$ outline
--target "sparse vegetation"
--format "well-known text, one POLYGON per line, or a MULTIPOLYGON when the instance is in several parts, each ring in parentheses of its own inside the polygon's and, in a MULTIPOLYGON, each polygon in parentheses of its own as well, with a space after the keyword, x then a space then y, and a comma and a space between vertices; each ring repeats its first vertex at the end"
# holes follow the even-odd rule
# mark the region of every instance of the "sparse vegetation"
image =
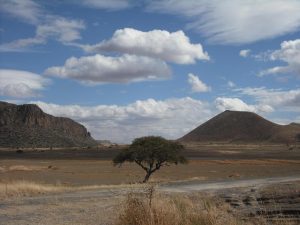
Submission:
MULTIPOLYGON (((103 187, 106 191, 112 188, 119 188, 119 192, 125 188, 130 192, 125 200, 123 197, 112 198, 113 206, 111 210, 120 212, 118 216, 113 218, 110 222, 104 224, 117 225, 225 225, 268 225, 272 224, 277 225, 296 225, 299 221, 292 217, 286 218, 281 217, 280 214, 276 215, 272 215, 272 221, 266 220, 266 214, 262 213, 251 217, 247 216, 237 209, 232 207, 221 198, 205 193, 173 194, 170 193, 166 194, 155 190, 154 186, 150 186, 145 184, 133 185, 97 186, 87 186, 77 187, 65 186, 60 184, 54 185, 36 183, 28 181, 17 181, 5 183, 0 182, 0 199, 10 199, 9 202, 14 197, 31 196, 39 194, 56 193, 62 193, 61 198, 63 199, 63 192, 87 190, 98 190, 103 187)), ((98 224, 99 220, 92 220, 88 222, 84 219, 88 214, 85 207, 89 207, 88 205, 83 206, 82 204, 86 204, 86 197, 82 197, 79 193, 77 197, 79 202, 63 202, 64 210, 67 204, 68 209, 74 207, 80 212, 77 216, 82 219, 82 224, 98 224)), ((92 195, 94 200, 102 203, 103 197, 92 195)), ((273 193, 273 185, 270 190, 265 188, 263 191, 269 193, 273 193)), ((274 209, 283 210, 279 205, 274 205, 274 209)), ((53 207, 53 201, 45 202, 52 207, 53 207)), ((262 208, 262 212, 267 211, 267 208, 262 208)), ((91 206, 92 207, 99 207, 99 204, 91 206)), ((288 192, 286 188, 281 191, 288 192)), ((54 207, 58 207, 57 202, 54 207)), ((93 208, 93 212, 98 210, 93 208)), ((42 223, 45 224, 54 224, 52 223, 42 223)))
MULTIPOLYGON (((132 184, 110 185, 98 185, 80 186, 76 187, 72 186, 64 185, 60 183, 55 184, 49 184, 39 183, 31 181, 25 180, 18 180, 16 181, 5 181, 7 182, 0 181, 0 199, 12 198, 13 197, 33 196, 45 194, 50 193, 55 193, 69 191, 91 190, 104 188, 105 189, 130 188, 143 188, 144 186, 140 184, 132 184)), ((1 166, 0 169, 1 172, 1 166)))
POLYGON ((187 196, 178 195, 176 196, 163 196, 159 195, 151 198, 137 196, 130 194, 124 204, 124 208, 119 217, 115 225, 216 225, 220 224, 233 225, 243 224, 231 215, 226 212, 225 206, 217 206, 214 201, 206 198, 197 203, 187 196), (151 200, 152 204, 149 204, 151 200))
POLYGON ((152 174, 163 166, 167 166, 171 164, 175 164, 176 165, 180 163, 182 164, 187 162, 186 158, 182 154, 184 147, 179 143, 167 140, 161 137, 149 136, 135 139, 129 148, 125 149, 118 154, 113 160, 114 165, 121 165, 125 162, 134 162, 147 172, 146 173, 143 183, 147 182, 152 174))
POLYGON ((278 218, 278 220, 272 220, 271 223, 260 215, 251 219, 239 217, 238 214, 233 214, 231 207, 219 199, 211 198, 203 195, 195 194, 190 196, 181 194, 182 195, 153 195, 153 189, 149 188, 145 195, 129 194, 126 200, 123 204, 119 217, 115 223, 115 225, 224 225, 222 224, 231 225, 266 225, 270 224, 279 225, 296 225, 297 221, 286 220, 278 218))
MULTIPOLYGON (((250 189, 229 189, 211 192, 180 194, 173 193, 171 189, 164 192, 149 190, 142 194, 148 184, 138 184, 145 172, 135 163, 124 163, 121 169, 113 166, 111 160, 120 151, 127 146, 118 146, 115 151, 106 147, 96 151, 85 149, 78 149, 75 155, 73 149, 55 149, 38 154, 43 149, 36 149, 36 152, 22 148, 25 153, 20 155, 15 153, 16 149, 3 149, 0 154, 2 158, 0 168, 0 198, 2 218, 7 218, 7 224, 67 224, 136 225, 132 221, 126 222, 130 215, 135 216, 139 215, 141 225, 173 224, 188 225, 218 225, 222 223, 226 225, 290 225, 299 223, 299 217, 295 214, 299 212, 299 184, 271 185, 272 189, 262 190, 260 185, 250 189), (267 223, 265 218, 278 220, 267 223), (126 199, 127 192, 134 193, 126 199), (207 197, 214 194, 214 198, 207 197)), ((212 182, 222 179, 234 182, 239 179, 250 179, 270 177, 297 176, 300 171, 298 146, 294 145, 294 151, 287 151, 287 145, 274 145, 242 144, 237 145, 188 143, 185 153, 190 160, 188 165, 181 165, 166 167, 158 173, 153 174, 149 183, 158 182, 163 182, 163 186, 175 187, 188 180, 193 184, 201 184, 205 180, 212 182), (203 155, 209 158, 199 160, 203 155)))
POLYGON ((51 185, 41 184, 33 182, 28 181, 24 181, 18 180, 20 181, 4 182, 0 182, 0 199, 14 197, 29 196, 38 194, 42 194, 54 192, 63 191, 67 189, 66 187, 55 185, 51 185))

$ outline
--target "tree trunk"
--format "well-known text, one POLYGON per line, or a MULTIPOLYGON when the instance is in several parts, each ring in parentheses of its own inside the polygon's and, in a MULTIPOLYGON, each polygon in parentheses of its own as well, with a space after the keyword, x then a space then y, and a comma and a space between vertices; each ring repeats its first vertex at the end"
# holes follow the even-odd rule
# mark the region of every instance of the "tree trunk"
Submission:
POLYGON ((143 181, 143 183, 146 183, 149 179, 152 173, 151 171, 148 171, 143 181))

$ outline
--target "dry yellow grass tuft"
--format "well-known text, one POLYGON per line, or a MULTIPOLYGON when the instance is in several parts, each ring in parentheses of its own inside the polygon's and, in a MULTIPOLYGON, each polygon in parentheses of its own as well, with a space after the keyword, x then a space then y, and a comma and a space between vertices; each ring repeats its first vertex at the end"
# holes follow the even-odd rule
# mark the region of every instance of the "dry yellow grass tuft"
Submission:
MULTIPOLYGON (((146 191, 146 195, 129 194, 126 200, 121 207, 120 214, 114 225, 225 225, 269 225, 268 221, 264 218, 259 216, 250 220, 239 218, 236 214, 232 214, 232 208, 227 204, 219 200, 205 196, 193 194, 192 196, 184 195, 154 195, 154 190, 152 186, 146 191)), ((275 221, 277 220, 272 221, 272 224, 277 225, 296 225, 297 222, 282 220, 275 221)))
POLYGON ((43 166, 33 166, 29 165, 31 166, 26 165, 28 166, 22 165, 12 165, 10 166, 4 167, 0 167, 0 172, 2 173, 9 172, 20 171, 29 172, 40 171, 50 169, 57 169, 55 168, 43 166))
POLYGON ((67 189, 67 187, 60 186, 56 185, 52 185, 40 184, 34 182, 26 181, 13 181, 9 182, 0 182, 0 199, 2 199, 12 197, 30 196, 32 195, 48 193, 55 192, 63 191, 67 189))
POLYGON ((140 183, 132 184, 109 185, 101 185, 79 186, 70 186, 59 184, 59 183, 55 185, 49 184, 38 183, 31 181, 24 180, 8 181, 0 181, 0 199, 5 199, 15 197, 29 196, 42 195, 40 194, 55 193, 69 191, 93 190, 98 189, 126 189, 133 190, 136 188, 144 188, 146 184, 138 184, 140 183))
POLYGON ((37 166, 32 166, 16 165, 11 165, 13 166, 9 166, 7 170, 8 171, 38 171, 48 169, 47 167, 37 166))
POLYGON ((227 205, 218 206, 213 200, 206 198, 196 202, 191 197, 180 195, 165 196, 159 195, 153 197, 153 191, 152 194, 147 194, 146 198, 130 194, 125 203, 122 211, 115 225, 224 225, 222 224, 231 225, 239 225, 246 224, 227 213, 226 209, 227 205))
POLYGON ((42 184, 34 182, 22 180, 18 180, 20 181, 1 182, 0 185, 0 199, 14 197, 30 196, 49 193, 61 192, 73 189, 72 188, 67 186, 58 185, 42 184))

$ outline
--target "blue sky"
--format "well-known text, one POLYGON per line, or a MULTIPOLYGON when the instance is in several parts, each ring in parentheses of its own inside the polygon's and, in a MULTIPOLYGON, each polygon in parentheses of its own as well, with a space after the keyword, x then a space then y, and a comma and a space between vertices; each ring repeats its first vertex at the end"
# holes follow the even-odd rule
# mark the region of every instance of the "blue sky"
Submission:
POLYGON ((178 138, 213 116, 227 109, 231 110, 252 111, 280 124, 300 121, 300 0, 225 0, 221 1, 195 0, 163 0, 159 1, 101 0, 64 1, 0 0, 0 41, 0 100, 21 104, 26 103, 36 103, 46 112, 58 116, 69 117, 85 125, 96 139, 107 139, 120 143, 128 143, 134 138, 145 135, 161 135, 167 138, 178 138))

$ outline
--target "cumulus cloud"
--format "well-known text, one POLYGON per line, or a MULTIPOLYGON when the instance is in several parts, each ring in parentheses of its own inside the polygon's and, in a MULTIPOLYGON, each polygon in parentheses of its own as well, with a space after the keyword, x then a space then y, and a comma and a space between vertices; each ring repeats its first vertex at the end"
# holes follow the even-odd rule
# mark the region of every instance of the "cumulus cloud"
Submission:
POLYGON ((137 137, 149 135, 158 135, 175 140, 185 134, 210 118, 214 115, 208 104, 201 101, 187 97, 176 99, 168 99, 161 101, 151 99, 143 100, 139 100, 133 103, 123 106, 113 105, 101 105, 88 107, 76 105, 60 105, 41 102, 32 102, 39 105, 46 113, 58 116, 67 116, 85 125, 91 132, 93 136, 98 139, 108 139, 120 143, 128 143, 133 139, 137 137))
POLYGON ((171 72, 166 63, 160 60, 151 58, 125 54, 119 57, 112 57, 96 54, 97 55, 82 57, 80 58, 72 57, 66 60, 64 66, 50 67, 45 72, 46 75, 51 75, 63 78, 68 78, 75 79, 87 84, 116 83, 127 83, 148 80, 160 80, 169 78, 171 72))
POLYGON ((22 98, 35 97, 39 96, 39 91, 43 90, 50 82, 49 80, 37 74, 25 71, 19 70, 0 69, 0 95, 9 97, 22 98))
POLYGON ((279 111, 293 111, 300 112, 300 89, 289 90, 273 89, 268 89, 264 87, 255 88, 247 87, 248 88, 236 89, 236 91, 244 95, 246 95, 254 98, 257 103, 261 105, 269 105, 279 111))
POLYGON ((99 9, 114 10, 118 10, 125 9, 131 7, 132 4, 131 3, 129 0, 108 0, 110 1, 104 0, 85 0, 81 1, 81 4, 88 7, 93 8, 99 9))
POLYGON ((193 92, 207 92, 211 90, 211 87, 208 86, 203 82, 199 79, 199 77, 191 73, 189 73, 188 76, 188 82, 191 86, 191 88, 193 92))
POLYGON ((227 110, 242 111, 248 111, 258 113, 268 112, 272 112, 273 110, 273 108, 271 106, 267 105, 250 105, 246 103, 242 100, 238 98, 218 97, 215 101, 216 108, 220 110, 221 111, 227 110))
POLYGON ((14 16, 18 18, 22 21, 27 22, 33 24, 36 28, 35 35, 34 37, 17 39, 11 42, 5 43, 0 44, 0 51, 5 52, 16 52, 28 50, 29 47, 37 45, 46 44, 49 39, 53 39, 57 41, 61 42, 65 44, 72 42, 81 38, 80 31, 85 28, 85 24, 82 20, 70 19, 63 17, 55 15, 50 14, 42 10, 40 6, 36 2, 29 0, 2 0, 5 7, 0 7, 2 11, 14 16))
POLYGON ((287 64, 288 65, 282 66, 277 66, 263 71, 258 75, 279 74, 292 74, 300 78, 300 39, 296 39, 296 40, 285 41, 281 43, 281 48, 278 50, 272 51, 267 53, 268 55, 268 59, 272 61, 281 61, 287 64))
POLYGON ((240 56, 245 58, 248 57, 251 51, 250 49, 243 49, 245 50, 241 50, 239 53, 240 56))
POLYGON ((196 60, 209 60, 208 52, 204 52, 201 44, 192 44, 188 38, 183 31, 171 32, 163 30, 154 30, 145 32, 130 28, 126 28, 122 29, 116 30, 111 39, 103 41, 97 44, 93 45, 76 45, 82 47, 85 51, 90 52, 119 52, 123 53, 139 55, 151 57, 158 58, 165 61, 172 62, 180 64, 191 64, 196 62, 196 60))
POLYGON ((281 115, 287 115, 286 118, 280 118, 290 122, 294 114, 299 114, 300 110, 300 89, 285 90, 279 89, 270 89, 263 87, 247 87, 245 88, 237 88, 232 90, 240 97, 220 97, 216 98, 215 103, 216 108, 220 111, 228 110, 247 111, 258 113, 269 113, 274 119, 274 114, 277 122, 281 115), (246 99, 252 102, 252 104, 248 104, 245 100, 246 99))
POLYGON ((293 32, 298 30, 300 26, 300 1, 296 0, 260 0, 256 1, 234 0, 213 1, 209 0, 189 0, 185 1, 177 0, 157 0, 149 2, 148 10, 166 13, 185 16, 189 21, 187 27, 195 30, 207 37, 209 41, 222 44, 243 44, 271 38, 293 32), (274 23, 274 27, 269 25, 274 23))
MULTIPOLYGON (((138 100, 130 104, 124 106, 116 105, 101 105, 91 106, 69 105, 60 105, 42 102, 31 102, 37 104, 47 113, 59 116, 69 117, 85 125, 95 138, 100 139, 108 139, 120 143, 130 143, 130 141, 137 137, 149 135, 158 135, 172 139, 176 139, 190 131, 214 116, 219 112, 226 110, 249 111, 261 114, 267 113, 276 114, 272 106, 259 101, 254 104, 248 104, 240 98, 220 97, 216 98, 213 103, 205 102, 188 97, 183 98, 178 98, 162 100, 149 99, 145 100, 138 100)), ((293 104, 299 103, 299 98, 294 97, 293 104)), ((291 118, 285 118, 286 123, 291 122, 291 118)))

